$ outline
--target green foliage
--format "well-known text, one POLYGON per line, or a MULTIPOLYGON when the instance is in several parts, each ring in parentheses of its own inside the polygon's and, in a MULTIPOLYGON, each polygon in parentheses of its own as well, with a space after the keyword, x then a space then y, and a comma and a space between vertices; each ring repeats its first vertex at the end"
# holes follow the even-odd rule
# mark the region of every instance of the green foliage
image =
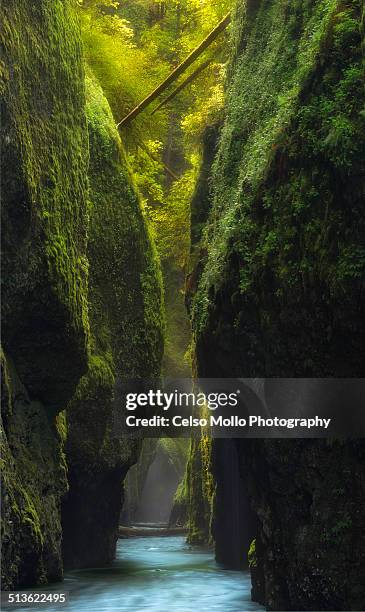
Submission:
MULTIPOLYGON (((188 539, 189 543, 196 544, 212 544, 212 538, 210 528, 215 492, 215 486, 211 464, 212 440, 210 436, 204 433, 199 440, 192 438, 186 472, 186 480, 188 507, 188 524, 189 530, 188 539)), ((205 416, 203 408, 201 416, 205 416)))
MULTIPOLYGON (((239 292, 243 299, 257 301, 257 294, 270 283, 270 294, 277 302, 277 308, 282 311, 284 303, 308 299, 315 280, 325 288, 320 299, 329 303, 355 294, 351 288, 364 274, 364 258, 359 183, 365 148, 365 123, 363 115, 363 75, 358 2, 323 0, 317 3, 300 1, 261 3, 254 15, 239 10, 232 29, 237 48, 230 67, 227 94, 227 115, 213 172, 214 202, 203 244, 208 253, 208 260, 194 306, 196 330, 201 332, 207 323, 209 295, 217 291, 226 278, 227 263, 233 256, 239 263, 239 292), (344 185, 353 185, 353 198, 344 185)), ((260 316, 264 327, 270 328, 270 316, 262 309, 260 316)), ((243 321, 236 319, 238 329, 243 321)))
MULTIPOLYGON (((133 172, 135 184, 142 196, 142 207, 162 263, 165 277, 165 297, 167 312, 167 333, 164 371, 166 375, 189 375, 190 360, 186 358, 190 337, 190 330, 183 304, 183 280, 189 253, 190 229, 190 204, 201 160, 201 136, 206 126, 221 116, 223 104, 223 84, 225 55, 224 34, 189 70, 188 74, 209 57, 213 61, 189 86, 184 89, 168 104, 151 117, 151 112, 161 100, 156 101, 125 128, 122 134, 129 164, 133 172)), ((169 0, 163 3, 156 3, 149 0, 100 3, 94 1, 82 2, 80 8, 84 44, 87 62, 100 83, 111 106, 115 122, 120 120, 164 79, 171 71, 207 34, 229 9, 232 2, 227 1, 214 5, 207 1, 185 0, 169 0)), ((161 97, 166 96, 188 75, 184 76, 161 97)))
POLYGON ((0 430, 2 506, 1 537, 2 541, 2 586, 11 589, 14 585, 34 583, 42 584, 51 578, 49 562, 52 566, 52 576, 62 576, 62 569, 60 545, 61 528, 60 521, 60 500, 67 490, 66 477, 66 470, 62 446, 61 436, 48 417, 44 408, 40 403, 29 399, 25 390, 10 359, 1 352, 2 394, 3 403, 0 430), (32 564, 28 566, 25 560, 32 557, 32 564))
POLYGON ((163 144, 160 140, 146 140, 143 147, 136 147, 128 156, 128 162, 132 168, 136 184, 141 193, 146 195, 144 202, 144 209, 148 208, 148 201, 154 206, 163 204, 165 195, 164 190, 164 172, 162 164, 159 158, 163 144))
MULTIPOLYGON (((80 10, 85 54, 85 59, 100 83, 112 109, 116 123, 120 120, 160 81, 168 70, 167 65, 157 57, 155 52, 147 53, 136 45, 134 38, 134 32, 129 22, 115 13, 111 15, 100 12, 97 8, 87 5, 80 10)), ((151 123, 147 117, 143 116, 134 123, 132 131, 129 135, 129 141, 133 143, 135 148, 147 136, 153 138, 163 135, 165 129, 164 118, 151 123)))
POLYGON ((198 169, 196 164, 192 168, 186 171, 178 181, 174 182, 166 196, 164 201, 161 206, 152 206, 145 202, 145 209, 147 216, 151 222, 153 235, 162 261, 164 262, 168 261, 179 268, 184 268, 189 251, 189 244, 190 222, 189 206, 194 188, 198 169))
POLYGON ((255 539, 251 542, 250 547, 248 553, 248 560, 249 568, 256 568, 257 566, 256 546, 256 539, 255 539))
MULTIPOLYGON (((210 3, 193 0, 170 0, 164 3, 152 3, 148 0, 141 0, 137 2, 81 2, 82 30, 87 62, 100 82, 111 106, 116 122, 120 119, 162 81, 177 63, 183 59, 204 37, 227 11, 232 2, 223 2, 216 6, 210 3)), ((173 260, 178 267, 183 267, 187 256, 189 202, 196 176, 199 159, 200 136, 206 125, 214 120, 222 108, 223 99, 222 88, 224 51, 216 52, 217 46, 222 45, 220 40, 205 56, 216 54, 216 60, 187 88, 168 105, 151 118, 149 109, 139 115, 123 133, 128 159, 135 176, 136 183, 144 198, 146 213, 151 222, 161 258, 173 260), (171 168, 177 175, 187 168, 179 182, 170 189, 171 182, 161 161, 171 150, 171 138, 174 149, 182 160, 171 168), (170 238, 177 234, 183 239, 177 241, 170 238), (174 249, 169 253, 172 244, 174 249)))
MULTIPOLYGON (((86 290, 87 284, 87 263, 85 258, 86 240, 86 190, 87 145, 84 117, 84 88, 78 25, 71 2, 67 0, 64 4, 46 2, 42 10, 23 1, 18 3, 16 8, 4 6, 3 25, 4 59, 11 61, 12 78, 5 72, 5 97, 10 110, 18 144, 21 149, 21 174, 27 196, 34 226, 38 225, 44 237, 44 248, 48 272, 55 292, 63 307, 69 310, 72 324, 77 332, 85 337, 88 331, 86 290), (53 64, 49 65, 49 52, 53 53, 53 64), (50 91, 52 91, 52 112, 50 112, 50 91), (50 67, 45 75, 44 66, 50 67), (70 96, 65 99, 64 91, 70 96)), ((24 269, 18 280, 18 285, 31 284, 36 263, 32 261, 26 280, 24 269)))
POLYGON ((181 123, 183 132, 185 137, 185 145, 188 151, 195 152, 200 145, 205 128, 219 123, 223 121, 224 101, 224 94, 223 85, 225 78, 225 63, 213 63, 210 68, 211 72, 204 78, 199 79, 198 83, 193 84, 191 87, 195 95, 195 99, 194 103, 183 118, 181 123), (204 95, 199 94, 199 90, 204 90, 204 95), (212 83, 212 73, 215 77, 212 83))

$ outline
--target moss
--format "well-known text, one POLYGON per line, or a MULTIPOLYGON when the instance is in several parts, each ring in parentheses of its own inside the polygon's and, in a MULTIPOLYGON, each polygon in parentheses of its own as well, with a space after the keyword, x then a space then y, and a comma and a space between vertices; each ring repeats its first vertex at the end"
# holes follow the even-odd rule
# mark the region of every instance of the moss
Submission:
POLYGON ((191 376, 191 367, 189 349, 189 344, 191 340, 191 330, 190 321, 185 307, 183 289, 186 275, 169 261, 163 265, 163 276, 165 293, 164 297, 166 316, 166 328, 165 347, 163 363, 163 374, 165 378, 186 378, 191 376))
POLYGON ((188 504, 188 542, 192 544, 212 544, 211 524, 215 487, 214 480, 212 475, 211 458, 212 440, 207 434, 203 434, 200 439, 192 439, 186 473, 186 480, 188 504))
POLYGON ((255 539, 251 542, 250 547, 248 553, 248 560, 249 568, 256 568, 257 566, 256 547, 256 541, 255 539))
POLYGON ((43 536, 41 528, 40 521, 38 514, 30 497, 27 492, 23 490, 25 505, 23 512, 23 519, 24 523, 29 525, 32 531, 32 534, 35 539, 37 544, 41 547, 43 544, 43 536))
POLYGON ((67 437, 67 428, 66 411, 62 411, 56 416, 55 421, 56 428, 59 435, 63 443, 65 441, 67 437))
POLYGON ((74 181, 71 180, 69 169, 78 158, 85 157, 85 131, 79 118, 84 117, 83 100, 83 76, 81 64, 76 62, 80 55, 79 28, 70 2, 42 3, 42 6, 29 6, 27 2, 18 2, 16 10, 13 3, 4 8, 4 42, 6 51, 11 54, 13 75, 5 85, 13 115, 12 120, 21 148, 23 175, 35 213, 44 231, 49 270, 60 298, 70 309, 75 327, 79 326, 86 309, 85 278, 85 265, 80 254, 85 252, 84 210, 82 204, 85 200, 86 163, 76 163, 74 169, 74 181), (66 103, 63 94, 66 89, 75 101, 73 107, 66 103), (53 52, 59 60, 58 66, 52 66, 48 60, 53 52), (48 83, 45 83, 45 72, 37 69, 46 65, 50 68, 47 72, 48 83), (45 115, 50 124, 48 129, 52 131, 52 141, 44 123, 45 115), (66 114, 72 107, 72 120, 64 121, 66 114), (76 223, 76 227, 70 228, 70 222, 76 223), (50 34, 48 38, 43 37, 45 31, 50 34), (79 206, 75 207, 74 202, 77 197, 79 206), (49 88, 53 94, 50 101, 49 88), (38 46, 32 49, 32 42, 38 46), (48 112, 51 104, 52 115, 48 112), (72 153, 71 161, 67 153, 72 153))
POLYGON ((72 0, 52 2, 48 0, 31 4, 25 0, 9 2, 2 6, 3 37, 2 41, 4 64, 2 87, 3 93, 2 122, 4 133, 4 145, 2 153, 3 175, 3 240, 4 296, 2 313, 4 326, 3 340, 6 351, 12 355, 20 376, 33 396, 38 397, 55 412, 64 407, 85 368, 88 332, 86 239, 87 225, 86 197, 87 189, 87 142, 84 85, 79 28, 72 0), (57 353, 48 341, 50 333, 59 345, 57 353), (58 380, 53 373, 58 370, 58 380))
POLYGON ((117 332, 111 335, 111 347, 117 368, 123 369, 124 376, 159 376, 162 347, 161 337, 164 329, 163 305, 161 297, 162 287, 161 274, 157 256, 141 211, 139 200, 126 164, 123 148, 114 126, 114 122, 109 106, 101 90, 89 75, 87 79, 88 89, 88 104, 87 111, 89 128, 91 156, 90 165, 91 206, 90 213, 91 222, 88 252, 91 267, 90 292, 91 309, 94 326, 94 346, 103 344, 103 340, 107 340, 109 326, 117 332), (108 297, 112 302, 112 308, 107 308, 104 320, 99 305, 108 297))
POLYGON ((235 295, 230 305, 233 320, 231 330, 226 330, 246 351, 236 357, 242 363, 248 354, 256 356, 247 364, 247 375, 314 375, 319 376, 332 375, 349 340, 357 345, 348 363, 343 365, 342 375, 355 375, 362 360, 364 327, 357 296, 361 290, 365 263, 363 246, 365 232, 362 208, 365 126, 363 110, 363 74, 358 0, 343 2, 324 0, 315 3, 309 0, 304 3, 298 1, 259 3, 253 13, 240 10, 234 22, 236 49, 230 71, 226 119, 213 169, 213 205, 202 246, 209 254, 194 302, 194 328, 198 339, 209 334, 209 325, 218 314, 210 305, 215 298, 219 304, 225 294, 235 295), (309 351, 304 338, 300 349, 276 342, 278 338, 309 327, 317 337, 317 349, 309 351), (254 343, 259 333, 273 350, 270 356, 264 355, 254 343), (324 351, 331 356, 326 362, 318 357, 324 351))
MULTIPOLYGON (((232 26, 234 46, 226 89, 226 115, 211 175, 212 193, 210 210, 200 244, 200 283, 192 298, 197 374, 202 377, 305 377, 321 378, 362 376, 365 358, 364 295, 364 256, 365 230, 363 209, 365 173, 365 127, 363 85, 363 30, 362 3, 357 0, 249 0, 238 3, 232 26)), ((364 454, 362 441, 246 440, 236 440, 243 483, 241 493, 249 495, 257 519, 255 551, 258 567, 252 567, 253 597, 270 609, 358 609, 364 600, 362 572, 364 544, 362 535, 364 487, 362 477, 364 454)), ((215 473, 218 487, 227 483, 226 475, 215 473)), ((228 506, 228 495, 221 499, 220 512, 228 506)), ((198 493, 201 484, 193 473, 198 493)), ((204 506, 200 506, 198 515, 204 516, 204 506)))
POLYGON ((11 362, 2 356, 3 381, 2 398, 11 404, 11 411, 4 413, 0 429, 2 463, 2 527, 2 583, 4 588, 11 589, 17 586, 29 586, 57 579, 62 576, 62 566, 60 546, 61 533, 60 520, 60 500, 66 489, 66 474, 61 440, 54 425, 48 420, 43 405, 30 400, 24 387, 21 383, 11 362))
POLYGON ((186 284, 186 295, 185 299, 188 310, 190 310, 192 300, 197 289, 201 273, 206 261, 207 252, 202 240, 212 204, 212 185, 210 180, 214 158, 216 153, 220 127, 219 125, 215 125, 206 127, 203 135, 202 150, 202 157, 198 179, 195 188, 190 207, 190 253, 186 284))
POLYGON ((189 492, 187 484, 186 472, 183 477, 178 486, 174 496, 172 509, 170 514, 169 523, 169 527, 188 527, 189 496, 189 492))
POLYGON ((136 459, 140 444, 132 440, 117 439, 113 437, 113 399, 115 378, 159 378, 163 348, 164 327, 161 278, 159 264, 141 210, 139 200, 126 164, 123 148, 107 101, 101 89, 92 76, 87 74, 87 112, 90 152, 89 180, 90 184, 90 224, 88 249, 89 271, 89 306, 91 349, 87 373, 81 379, 75 395, 67 410, 68 434, 66 449, 69 466, 70 492, 63 508, 64 542, 65 561, 68 566, 77 567, 108 562, 113 558, 122 499, 122 484, 128 469, 136 459))
POLYGON ((4 353, 2 357, 4 410, 2 415, 1 440, 3 462, 2 483, 2 585, 9 590, 62 578, 60 500, 66 489, 66 472, 61 436, 65 434, 62 416, 54 417, 64 408, 74 392, 80 377, 86 370, 88 341, 86 238, 87 234, 87 172, 88 156, 84 82, 79 29, 72 0, 45 0, 33 3, 12 0, 1 5, 2 38, 1 88, 2 98, 2 165, 3 191, 2 212, 3 282, 2 321, 4 353))

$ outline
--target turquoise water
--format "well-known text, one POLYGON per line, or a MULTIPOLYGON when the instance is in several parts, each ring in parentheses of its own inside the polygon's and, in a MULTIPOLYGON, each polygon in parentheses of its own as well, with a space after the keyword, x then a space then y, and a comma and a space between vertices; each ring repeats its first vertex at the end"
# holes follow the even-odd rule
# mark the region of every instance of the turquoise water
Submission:
MULTIPOLYGON (((69 591, 69 603, 65 605, 39 606, 27 610, 87 612, 137 612, 142 611, 157 612, 251 612, 265 609, 250 600, 251 587, 249 573, 222 570, 215 564, 212 551, 193 548, 186 544, 183 535, 174 537, 140 537, 118 541, 116 560, 108 567, 74 571, 66 573, 64 582, 53 586, 53 590, 62 590, 69 591)), ((26 608, 15 607, 11 609, 22 610, 26 608)))

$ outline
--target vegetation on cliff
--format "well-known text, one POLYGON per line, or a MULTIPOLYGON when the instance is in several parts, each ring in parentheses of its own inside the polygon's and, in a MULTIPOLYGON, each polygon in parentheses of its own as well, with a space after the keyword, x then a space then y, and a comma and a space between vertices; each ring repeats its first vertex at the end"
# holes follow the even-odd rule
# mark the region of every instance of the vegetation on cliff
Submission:
POLYGON ((84 86, 80 34, 72 2, 53 2, 45 0, 41 3, 10 2, 1 6, 1 20, 3 25, 1 85, 2 101, 2 262, 3 266, 2 337, 4 352, 2 458, 2 586, 7 589, 58 579, 62 576, 60 509, 61 498, 67 487, 64 456, 58 428, 63 417, 55 417, 73 395, 80 376, 86 371, 88 334, 86 237, 87 229, 87 140, 84 86))
POLYGON ((142 213, 139 200, 126 164, 125 156, 108 103, 100 87, 92 76, 87 76, 87 112, 90 152, 89 178, 90 220, 88 250, 89 274, 90 357, 88 371, 82 378, 67 411, 68 432, 66 446, 66 455, 69 467, 70 491, 63 505, 64 553, 66 566, 79 567, 109 562, 114 556, 122 499, 122 484, 128 469, 137 458, 138 445, 137 441, 117 439, 112 429, 115 378, 159 378, 163 346, 164 323, 161 280, 159 266, 142 213))
MULTIPOLYGON (((226 55, 225 38, 222 34, 205 52, 190 69, 186 76, 193 74, 196 68, 207 62, 206 68, 170 102, 157 109, 162 96, 120 131, 137 187, 142 195, 142 205, 160 256, 164 280, 166 309, 166 346, 163 370, 166 376, 189 376, 191 367, 189 346, 191 333, 183 298, 184 279, 189 250, 190 219, 189 208, 201 159, 201 135, 205 128, 222 110, 222 85, 226 55)), ((170 0, 161 4, 145 0, 121 2, 88 0, 79 4, 86 60, 99 81, 110 104, 116 123, 120 121, 158 85, 194 48, 220 20, 230 7, 231 0, 214 4, 192 0, 170 0)))
POLYGON ((236 345, 238 369, 248 375, 361 375, 364 356, 364 319, 358 297, 364 277, 364 217, 362 213, 365 124, 363 101, 363 60, 361 44, 360 3, 356 0, 344 3, 334 2, 272 2, 268 5, 257 2, 239 3, 234 26, 235 47, 229 73, 225 120, 212 176, 213 204, 203 243, 209 255, 194 305, 194 326, 201 342, 213 332, 208 325, 218 316, 216 303, 229 302, 233 324, 225 329, 222 320, 221 337, 225 334, 225 345, 236 345), (311 331, 298 337, 298 328, 311 331), (342 359, 344 349, 348 355, 346 362, 342 359))
MULTIPOLYGON (((239 2, 233 24, 233 46, 226 89, 226 114, 210 178, 211 192, 208 199, 211 208, 193 267, 195 286, 191 295, 197 371, 200 376, 289 377, 362 376, 364 365, 364 227, 365 141, 362 4, 358 1, 258 2, 239 2)), ((255 598, 272 609, 359 609, 364 601, 360 564, 365 551, 362 537, 352 535, 361 533, 363 485, 360 475, 364 465, 362 442, 274 441, 238 440, 239 469, 257 519, 255 561, 252 573, 255 598), (343 567, 351 568, 344 580, 343 567)), ((213 466, 213 474, 217 487, 227 478, 213 466)), ((214 441, 215 453, 223 453, 223 441, 214 441)), ((213 510, 215 529, 223 527, 213 510)))
POLYGON ((3 341, 6 351, 10 353, 20 376, 30 393, 55 412, 61 410, 71 395, 81 374, 85 371, 88 327, 87 313, 86 208, 87 184, 87 138, 85 112, 84 80, 79 29, 71 2, 59 3, 44 2, 36 6, 24 1, 2 6, 4 65, 2 87, 4 102, 2 109, 3 148, 2 152, 4 204, 3 208, 3 341), (50 336, 61 350, 55 351, 49 340, 50 336))
POLYGON ((3 210, 3 350, 1 354, 3 411, 0 434, 2 481, 2 575, 5 590, 60 580, 64 561, 69 568, 109 564, 114 554, 126 473, 141 455, 127 482, 129 515, 135 517, 150 471, 158 508, 177 489, 170 522, 188 525, 190 544, 215 544, 216 560, 234 568, 251 567, 254 598, 271 609, 360 609, 364 600, 364 446, 361 441, 275 440, 211 440, 207 435, 192 440, 187 462, 187 440, 163 439, 141 442, 114 437, 113 413, 116 390, 122 379, 191 375, 215 377, 361 377, 364 365, 365 191, 364 16, 361 0, 228 0, 218 3, 199 0, 78 0, 41 0, 35 3, 11 0, 0 10, 4 27, 1 65, 3 210), (201 41, 234 5, 229 46, 225 27, 172 88, 129 121, 122 121, 201 41), (168 485, 159 475, 164 466, 172 476, 168 485), (192 318, 193 340, 184 304, 192 318))
POLYGON ((2 354, 1 360, 2 388, 2 418, 0 432, 1 470, 1 497, 2 501, 1 528, 2 550, 2 589, 11 589, 19 585, 29 586, 59 579, 62 575, 60 508, 61 498, 67 489, 66 467, 59 427, 62 416, 58 417, 54 423, 49 421, 44 407, 39 401, 30 399, 27 391, 17 375, 13 363, 2 354))
MULTIPOLYGON (((110 408, 115 375, 159 376, 161 359, 163 320, 159 266, 108 105, 99 87, 89 81, 87 125, 84 75, 79 24, 73 1, 34 4, 12 2, 1 8, 4 27, 2 78, 2 175, 4 199, 2 208, 3 230, 3 376, 2 483, 3 584, 7 589, 59 579, 62 575, 61 536, 61 499, 67 491, 67 468, 71 486, 69 504, 78 483, 86 499, 115 468, 112 513, 118 516, 121 502, 121 481, 136 454, 135 445, 113 442, 110 437, 110 408), (92 469, 100 477, 90 484, 92 469), (63 446, 67 435, 67 466, 63 446), (89 167, 89 144, 93 155, 89 167), (68 425, 63 411, 67 407, 68 425)), ((115 538, 115 526, 111 521, 95 544, 95 550, 80 560, 76 539, 74 554, 79 563, 87 563, 89 558, 111 559, 115 538)), ((82 502, 75 506, 75 527, 83 517, 82 502)))

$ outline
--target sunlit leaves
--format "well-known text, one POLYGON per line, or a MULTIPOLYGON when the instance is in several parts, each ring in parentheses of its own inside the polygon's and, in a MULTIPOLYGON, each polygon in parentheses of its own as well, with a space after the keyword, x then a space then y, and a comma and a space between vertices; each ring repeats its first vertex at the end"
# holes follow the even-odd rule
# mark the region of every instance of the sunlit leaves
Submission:
MULTIPOLYGON (((122 133, 129 164, 133 172, 135 182, 142 196, 145 213, 150 222, 162 260, 174 260, 176 265, 183 267, 188 254, 189 232, 189 207, 200 162, 200 142, 205 127, 220 120, 223 106, 223 84, 225 68, 224 42, 228 34, 224 33, 205 53, 200 62, 212 58, 211 64, 170 102, 151 117, 152 107, 139 115, 122 133), (177 157, 172 163, 172 175, 161 160, 177 157), (173 174, 182 177, 178 180, 170 179, 173 174)), ((79 2, 86 60, 102 86, 112 108, 116 123, 120 120, 167 76, 171 70, 195 48, 228 11, 233 0, 218 1, 198 0, 126 0, 119 2, 111 0, 84 0, 79 2)), ((192 73, 200 63, 196 62, 182 79, 192 73)))

